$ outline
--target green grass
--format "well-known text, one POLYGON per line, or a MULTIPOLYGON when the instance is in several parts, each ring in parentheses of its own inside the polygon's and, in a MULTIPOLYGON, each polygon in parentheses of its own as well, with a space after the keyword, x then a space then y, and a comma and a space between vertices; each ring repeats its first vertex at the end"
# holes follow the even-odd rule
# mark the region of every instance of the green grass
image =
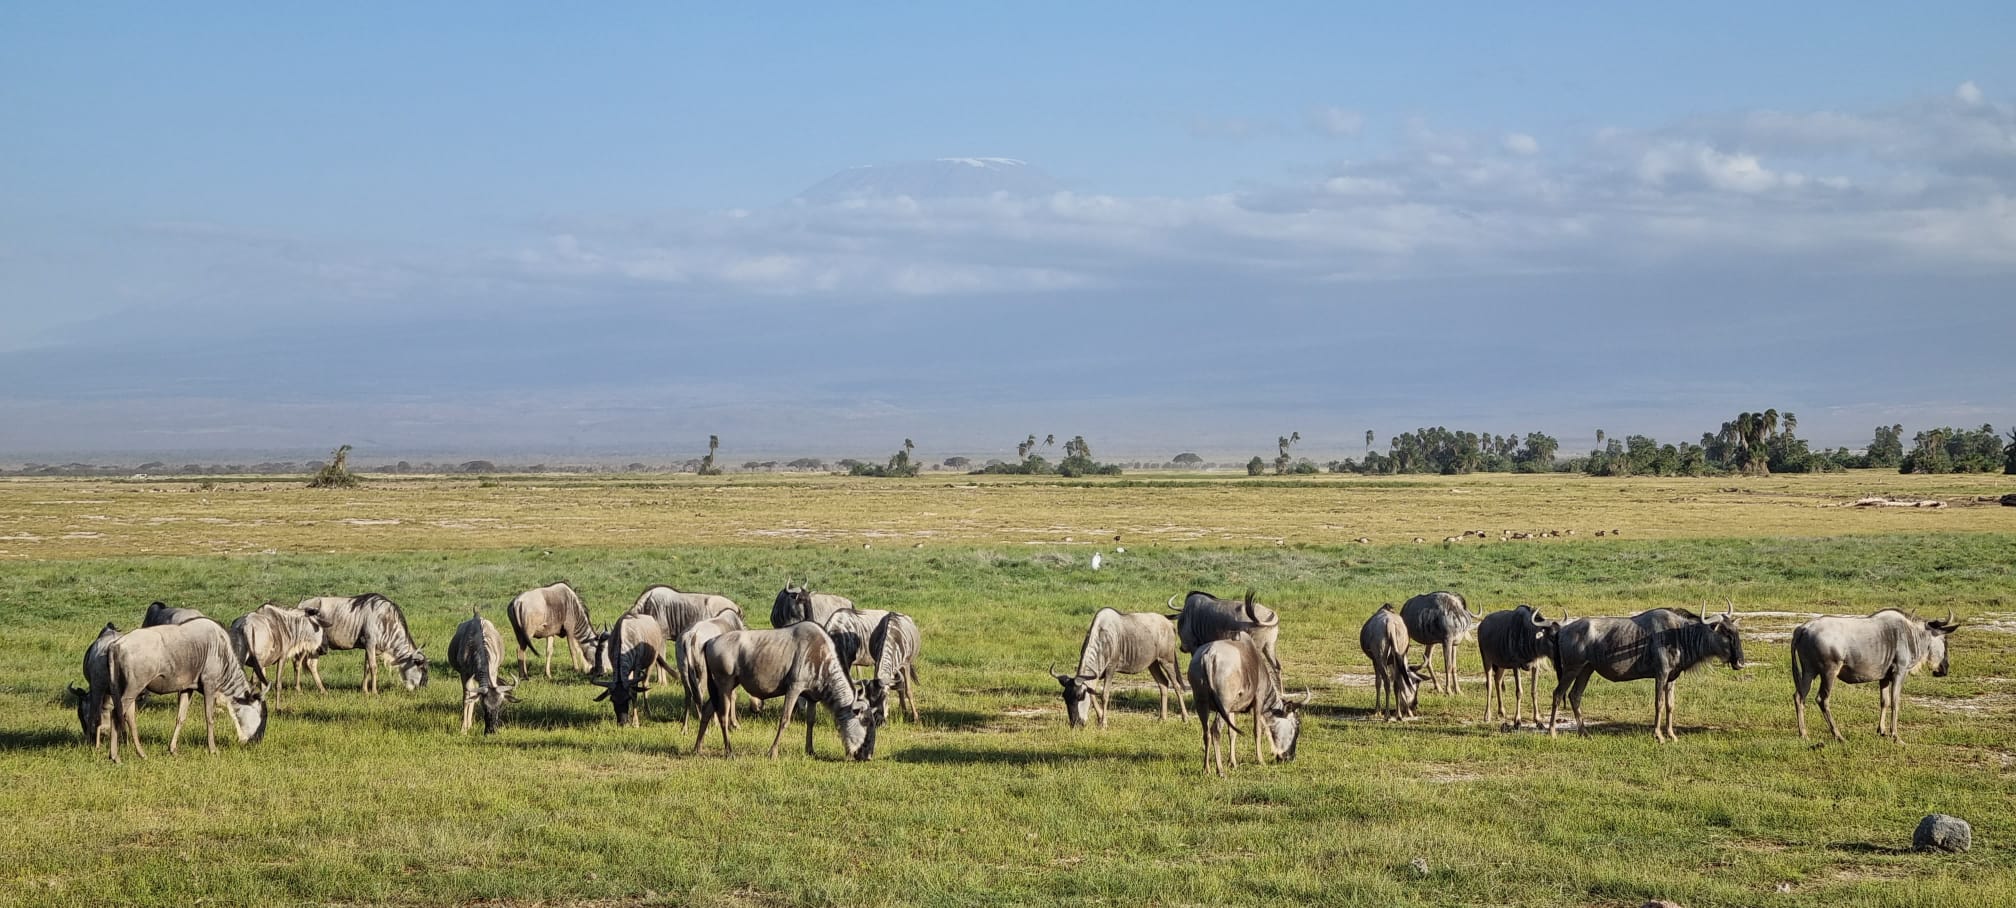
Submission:
POLYGON ((0 839, 0 901, 30 904, 352 903, 979 904, 1411 904, 1634 905, 1655 896, 1689 905, 2006 905, 2016 898, 2016 740, 2008 666, 2016 655, 2016 536, 1992 532, 1804 538, 1567 541, 1543 546, 1133 547, 1093 574, 1080 547, 1009 544, 860 549, 823 545, 537 548, 318 555, 140 557, 0 563, 0 780, 10 835, 0 839), (523 686, 504 733, 460 737, 457 686, 438 655, 454 624, 481 602, 495 621, 512 592, 566 577, 603 621, 652 581, 730 594, 764 625, 769 598, 788 576, 916 616, 924 632, 923 726, 890 725, 871 764, 843 763, 829 723, 820 725, 815 760, 790 733, 782 760, 761 757, 774 725, 754 716, 736 736, 738 758, 723 759, 715 735, 700 758, 669 716, 678 696, 663 690, 645 727, 620 730, 571 669, 523 686), (1590 739, 1502 733, 1484 723, 1474 650, 1460 652, 1468 683, 1460 699, 1424 694, 1424 719, 1398 727, 1363 721, 1372 701, 1355 631, 1374 606, 1438 587, 1463 591, 1480 610, 1527 602, 1584 616, 1733 599, 1740 611, 1863 613, 1892 604, 1976 621, 1955 638, 1952 676, 1909 681, 1902 749, 1874 738, 1874 688, 1846 688, 1835 703, 1851 741, 1815 747, 1793 734, 1782 636, 1799 618, 1748 618, 1750 670, 1702 669, 1679 685, 1679 744, 1652 742, 1649 682, 1590 686, 1590 739), (203 755, 199 719, 180 757, 165 753, 173 705, 156 701, 140 717, 153 759, 114 766, 78 743, 74 715, 59 698, 84 646, 106 619, 130 626, 156 597, 228 619, 264 600, 372 590, 393 596, 437 659, 435 682, 419 692, 361 696, 358 655, 325 658, 330 694, 282 695, 265 743, 203 755), (1118 693, 1111 730, 1069 731, 1045 664, 1069 662, 1094 609, 1152 610, 1191 586, 1232 594, 1250 585, 1283 613, 1287 684, 1318 694, 1297 763, 1242 768, 1227 781, 1203 774, 1197 725, 1155 721, 1153 686, 1118 693), (1969 819, 1978 844, 1965 856, 1906 853, 1916 819, 1937 810, 1969 819))

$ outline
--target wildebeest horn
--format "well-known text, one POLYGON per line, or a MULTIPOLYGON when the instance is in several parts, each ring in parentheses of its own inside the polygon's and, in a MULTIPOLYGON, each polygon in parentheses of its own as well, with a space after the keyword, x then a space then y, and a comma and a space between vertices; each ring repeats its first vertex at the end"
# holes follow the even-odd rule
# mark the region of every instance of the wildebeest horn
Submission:
POLYGON ((1726 605, 1724 615, 1725 619, 1733 618, 1733 599, 1726 599, 1726 605))
POLYGON ((1529 612, 1530 620, 1533 626, 1538 627, 1543 627, 1547 624, 1539 610, 1535 609, 1529 612))
POLYGON ((1300 706, 1305 708, 1313 702, 1313 691, 1306 687, 1305 688, 1305 697, 1301 702, 1300 706))
POLYGON ((1943 624, 1948 627, 1955 626, 1955 616, 1953 611, 1949 606, 1949 613, 1943 624))
POLYGON ((1165 608, 1175 610, 1175 603, 1177 596, 1182 595, 1183 594, 1172 594, 1165 603, 1165 608))
POLYGON ((82 700, 87 698, 88 692, 79 688, 74 683, 70 683, 66 685, 66 692, 82 700))

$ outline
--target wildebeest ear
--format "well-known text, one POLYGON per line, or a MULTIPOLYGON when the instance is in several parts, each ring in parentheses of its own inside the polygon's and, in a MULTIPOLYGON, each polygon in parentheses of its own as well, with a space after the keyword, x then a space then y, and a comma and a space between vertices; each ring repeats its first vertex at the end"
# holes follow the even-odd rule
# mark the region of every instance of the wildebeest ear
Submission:
POLYGON ((597 695, 591 702, 599 702, 608 699, 611 695, 614 687, 605 686, 601 694, 597 695))
POLYGON ((466 691, 464 699, 465 702, 475 701, 481 696, 481 692, 472 690, 473 691, 466 691))

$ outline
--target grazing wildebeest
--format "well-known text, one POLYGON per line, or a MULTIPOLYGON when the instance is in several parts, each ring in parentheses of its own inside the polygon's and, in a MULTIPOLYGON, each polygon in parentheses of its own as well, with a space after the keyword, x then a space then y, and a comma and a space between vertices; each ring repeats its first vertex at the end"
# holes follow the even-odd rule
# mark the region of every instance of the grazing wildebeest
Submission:
POLYGON ((215 753, 214 717, 216 704, 222 699, 241 743, 257 743, 263 736, 268 711, 262 692, 249 685, 225 626, 206 618, 186 622, 138 629, 114 640, 107 648, 108 698, 114 710, 109 749, 112 762, 119 762, 119 742, 122 730, 138 755, 146 757, 137 734, 137 699, 144 693, 178 695, 177 719, 168 750, 176 754, 192 691, 202 695, 208 751, 215 753))
POLYGON ((1415 715, 1418 708, 1418 687, 1425 676, 1406 662, 1409 640, 1405 624, 1391 603, 1385 603, 1371 615, 1361 629, 1360 640, 1361 649, 1373 665, 1375 681, 1375 716, 1401 722, 1415 715))
POLYGON ((529 677, 527 651, 537 651, 536 641, 545 639, 545 678, 551 679, 551 661, 554 637, 565 639, 576 670, 587 672, 593 661, 583 647, 596 634, 582 600, 566 582, 558 582, 550 585, 522 592, 509 603, 506 612, 517 642, 520 677, 529 677))
POLYGON ((368 593, 352 597, 317 597, 303 600, 298 607, 324 628, 326 650, 362 649, 365 653, 363 690, 367 693, 378 693, 379 658, 395 666, 406 689, 410 691, 427 684, 428 659, 411 634, 402 611, 389 599, 379 594, 368 593))
MULTIPOLYGON (((769 753, 773 759, 777 756, 781 737, 801 696, 810 696, 812 705, 823 702, 836 714, 836 728, 848 759, 870 760, 874 750, 876 724, 857 696, 828 634, 815 623, 801 622, 781 629, 731 631, 720 634, 701 648, 711 689, 704 704, 694 750, 697 755, 711 721, 720 721, 724 751, 733 756, 725 718, 726 705, 738 687, 757 699, 784 698, 778 728, 769 753)), ((811 755, 813 712, 808 710, 806 750, 811 755)))
MULTIPOLYGON (((1181 652, 1192 653, 1201 645, 1216 640, 1229 639, 1240 633, 1249 634, 1274 671, 1278 673, 1281 667, 1276 648, 1279 626, 1279 614, 1266 606, 1256 603, 1254 591, 1249 589, 1243 601, 1221 599, 1202 591, 1192 591, 1185 596, 1183 605, 1175 618, 1181 652)), ((1175 596, 1166 604, 1174 609, 1175 596)))
POLYGON ((1901 745, 1897 719, 1904 677, 1930 662, 1935 678, 1948 675, 1948 636, 1959 627, 1950 613, 1945 621, 1925 621, 1897 609, 1884 609, 1866 617, 1821 616, 1796 627, 1791 638, 1792 669, 1795 686, 1795 708, 1800 736, 1806 738, 1805 703, 1812 680, 1819 677, 1818 703, 1836 740, 1845 741, 1831 712, 1830 701, 1835 681, 1853 684, 1880 681, 1878 735, 1887 735, 1901 745))
MULTIPOLYGON (((864 683, 864 690, 869 698, 874 722, 879 725, 887 722, 886 696, 889 690, 894 689, 913 723, 921 721, 915 699, 916 667, 921 644, 921 634, 914 620, 902 613, 888 612, 870 637, 870 648, 875 666, 874 676, 864 683)), ((1150 616, 1166 627, 1167 623, 1156 616, 1150 616)))
MULTIPOLYGON (((686 727, 688 714, 698 715, 703 700, 710 688, 702 649, 706 642, 723 633, 747 629, 740 611, 726 611, 712 618, 696 623, 677 639, 674 645, 675 658, 684 691, 681 719, 682 728, 686 727)), ((726 724, 732 729, 740 726, 732 696, 727 704, 726 724)))
POLYGON ((207 617, 197 609, 183 608, 172 608, 159 601, 155 601, 148 606, 143 616, 141 627, 148 627, 185 623, 194 619, 207 617))
POLYGON ((66 689, 76 700, 77 711, 83 736, 96 750, 109 728, 109 701, 110 679, 107 655, 111 643, 122 636, 115 624, 108 622, 84 653, 82 664, 86 685, 81 689, 72 684, 66 689))
POLYGON ((1476 627, 1479 652, 1487 679, 1485 722, 1493 720, 1493 697, 1496 696, 1496 718, 1502 721, 1504 717, 1502 689, 1505 672, 1511 673, 1515 691, 1511 729, 1521 728, 1521 696, 1530 697, 1534 721, 1538 726, 1537 689, 1537 672, 1539 663, 1553 660, 1555 644, 1564 619, 1548 620, 1530 605, 1522 604, 1513 609, 1497 611, 1485 616, 1476 627), (1529 674, 1531 694, 1522 694, 1522 670, 1529 674))
MULTIPOLYGON (((295 665, 296 690, 300 687, 301 668, 320 652, 325 637, 322 627, 302 610, 286 608, 269 601, 257 609, 237 618, 230 627, 234 645, 239 648, 246 666, 252 669, 260 684, 276 696, 286 663, 291 662, 295 665), (265 668, 274 665, 274 674, 269 678, 265 668)), ((318 667, 316 677, 318 688, 322 688, 318 667)))
POLYGON ((1184 686, 1178 660, 1178 633, 1165 614, 1151 613, 1123 613, 1107 606, 1095 613, 1084 640, 1077 669, 1072 675, 1050 672, 1061 686, 1069 725, 1074 728, 1088 725, 1089 712, 1096 708, 1100 728, 1106 728, 1112 675, 1148 673, 1157 685, 1160 698, 1158 718, 1165 719, 1170 690, 1175 690, 1181 720, 1187 721, 1184 686))
POLYGON ((600 650, 601 662, 597 667, 597 674, 608 673, 610 680, 594 682, 605 689, 595 700, 609 700, 613 706, 617 723, 621 726, 637 727, 641 722, 642 707, 634 701, 649 692, 653 666, 670 673, 663 630, 651 614, 638 612, 624 614, 605 634, 600 650))
POLYGON ((770 619, 773 628, 782 628, 801 621, 809 621, 822 626, 834 610, 854 607, 853 601, 846 597, 833 594, 812 592, 807 585, 788 584, 777 595, 773 603, 770 619))
POLYGON ((1655 680, 1654 740, 1675 740, 1673 690, 1680 673, 1717 657, 1736 670, 1744 666, 1740 628, 1731 603, 1724 613, 1704 619, 1684 609, 1654 609, 1629 617, 1594 617, 1572 621, 1559 630, 1557 649, 1557 679, 1548 726, 1550 736, 1555 734, 1559 708, 1565 695, 1570 699, 1580 734, 1587 736, 1580 709, 1582 695, 1592 675, 1599 674, 1610 681, 1655 680))
POLYGON ((1221 724, 1232 732, 1233 742, 1224 748, 1230 752, 1233 769, 1237 769, 1237 729, 1233 714, 1250 711, 1253 721, 1257 762, 1264 764, 1264 747, 1273 751, 1278 763, 1294 760, 1299 736, 1300 710, 1314 698, 1312 694, 1299 703, 1290 703, 1281 694, 1278 675, 1249 635, 1241 634, 1233 638, 1206 642, 1195 650, 1188 670, 1189 682, 1198 705, 1203 734, 1205 768, 1224 775, 1224 761, 1220 752, 1221 724))
POLYGON ((668 643, 675 642, 697 623, 731 612, 740 617, 742 608, 730 598, 715 594, 681 592, 665 585, 654 585, 644 590, 626 614, 648 614, 657 620, 668 643))
POLYGON ((482 617, 480 608, 472 610, 472 616, 459 624, 451 639, 448 650, 449 663, 462 679, 464 710, 461 732, 466 735, 472 726, 476 709, 480 705, 483 711, 484 735, 492 734, 502 724, 504 704, 518 701, 512 691, 519 682, 515 677, 510 684, 500 684, 497 674, 502 655, 501 635, 493 623, 482 617))
POLYGON ((1474 621, 1482 617, 1468 610, 1464 599, 1459 595, 1442 590, 1410 598, 1400 607, 1400 616, 1406 625, 1410 640, 1424 645, 1422 664, 1436 690, 1444 691, 1443 679, 1437 679, 1433 671, 1431 655, 1436 644, 1443 646, 1447 692, 1453 695, 1461 693, 1455 667, 1454 646, 1468 635, 1474 621))

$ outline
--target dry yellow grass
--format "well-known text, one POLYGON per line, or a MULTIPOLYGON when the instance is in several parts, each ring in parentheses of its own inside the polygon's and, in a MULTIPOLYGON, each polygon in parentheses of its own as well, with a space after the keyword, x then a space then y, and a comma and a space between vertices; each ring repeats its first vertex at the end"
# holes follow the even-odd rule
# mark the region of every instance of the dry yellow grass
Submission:
POLYGON ((461 550, 518 547, 741 545, 814 542, 856 547, 949 544, 1108 546, 1117 533, 1125 544, 1228 547, 1347 543, 1364 536, 1375 544, 1436 544, 1471 529, 1487 534, 1459 545, 1547 545, 1552 539, 1499 542, 1500 531, 1574 531, 1573 540, 1620 529, 1626 539, 1852 535, 1939 531, 2001 531, 2016 526, 2016 511, 1976 500, 2016 489, 2016 481, 2001 475, 1916 476, 1862 471, 1818 476, 1607 479, 1567 475, 1489 475, 1387 478, 1327 476, 1288 479, 1194 476, 1085 481, 949 475, 900 480, 810 476, 518 477, 495 480, 375 477, 362 490, 316 491, 290 481, 214 482, 71 480, 0 481, 0 559, 57 559, 131 555, 461 550), (1943 499, 1944 509, 1853 508, 1842 505, 1867 495, 1943 499))

